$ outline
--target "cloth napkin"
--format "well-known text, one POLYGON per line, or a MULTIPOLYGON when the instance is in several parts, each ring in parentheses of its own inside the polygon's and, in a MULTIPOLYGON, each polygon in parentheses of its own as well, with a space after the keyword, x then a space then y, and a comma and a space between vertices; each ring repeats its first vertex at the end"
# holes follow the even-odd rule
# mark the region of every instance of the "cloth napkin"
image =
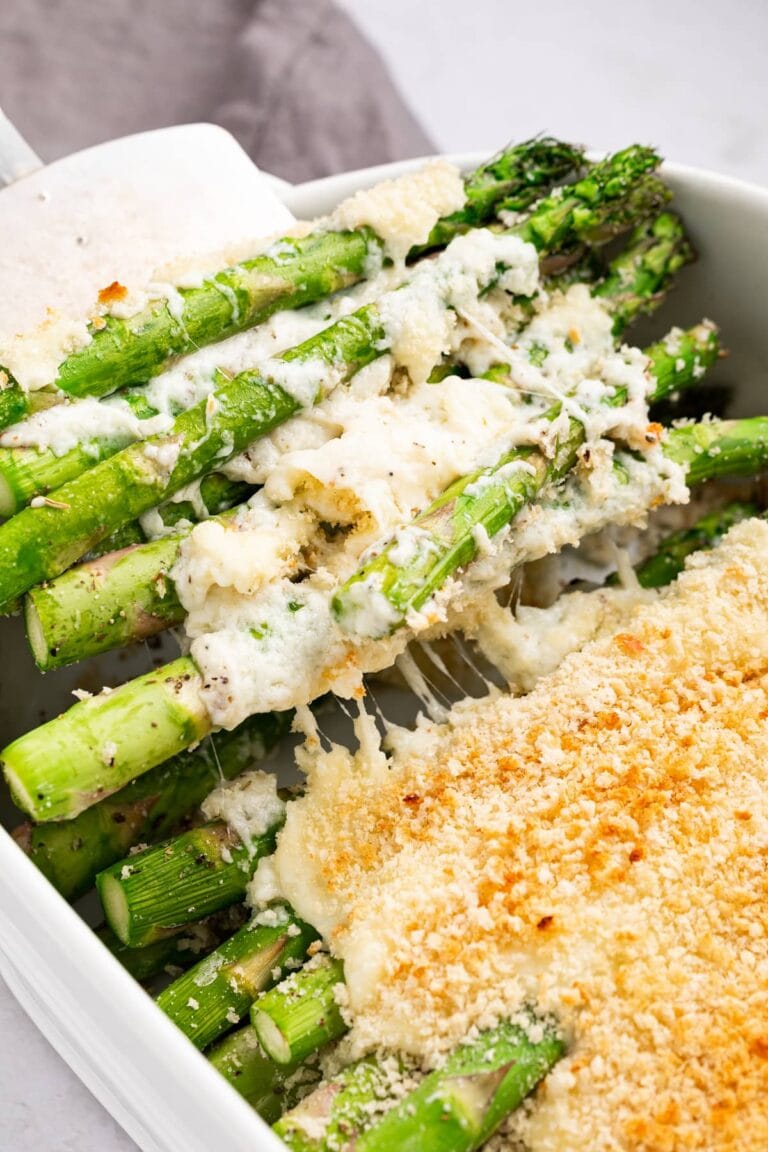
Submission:
POLYGON ((0 0, 0 103, 45 161, 117 136, 157 127, 203 120, 218 123, 230 130, 261 167, 294 181, 429 152, 433 147, 395 87, 381 59, 350 19, 328 0, 101 0, 0 0))

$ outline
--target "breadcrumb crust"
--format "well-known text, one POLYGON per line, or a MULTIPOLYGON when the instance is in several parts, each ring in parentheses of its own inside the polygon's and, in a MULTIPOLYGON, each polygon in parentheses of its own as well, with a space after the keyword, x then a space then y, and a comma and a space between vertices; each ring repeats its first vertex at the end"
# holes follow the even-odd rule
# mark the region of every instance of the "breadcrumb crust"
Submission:
POLYGON ((431 1063, 466 1033, 531 1000, 560 1014, 571 1038, 570 1051, 528 1109, 515 1116, 494 1148, 514 1148, 521 1137, 534 1152, 716 1152, 768 1148, 768 628, 768 524, 750 520, 736 526, 717 550, 694 557, 687 572, 653 604, 638 607, 623 630, 572 655, 525 698, 496 697, 455 709, 450 726, 426 728, 388 764, 332 751, 310 774, 309 796, 294 804, 278 857, 280 870, 301 837, 302 869, 287 886, 300 914, 321 920, 345 966, 355 1046, 402 1048, 431 1063))

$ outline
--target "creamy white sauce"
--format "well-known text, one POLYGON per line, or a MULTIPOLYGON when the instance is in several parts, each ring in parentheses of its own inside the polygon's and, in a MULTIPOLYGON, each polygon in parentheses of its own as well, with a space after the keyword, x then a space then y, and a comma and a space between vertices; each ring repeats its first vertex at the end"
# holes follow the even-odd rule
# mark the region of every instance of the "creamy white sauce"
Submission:
POLYGON ((203 814, 207 820, 221 820, 227 823, 240 838, 246 846, 251 846, 253 840, 263 836, 283 821, 285 813, 285 802, 277 795, 277 779, 275 775, 261 770, 250 770, 229 781, 223 782, 206 797, 201 806, 203 814))
MULTIPOLYGON (((186 540, 173 576, 187 612, 186 633, 204 679, 203 698, 215 724, 230 728, 252 713, 304 704, 329 689, 348 696, 358 694, 362 674, 390 665, 414 635, 431 635, 458 627, 475 634, 473 607, 506 582, 513 567, 558 550, 611 523, 639 523, 655 502, 688 499, 681 472, 646 442, 644 459, 625 458, 622 470, 614 469, 614 446, 604 433, 622 433, 639 442, 646 427, 647 364, 637 349, 613 349, 610 316, 580 285, 540 301, 533 322, 503 343, 510 374, 505 384, 449 376, 437 385, 425 383, 426 367, 402 351, 411 334, 419 337, 433 304, 436 336, 430 359, 448 350, 462 356, 467 338, 477 345, 477 330, 443 323, 451 301, 461 300, 468 316, 488 280, 509 260, 517 288, 530 293, 537 274, 534 250, 506 240, 493 255, 498 238, 481 231, 454 241, 444 254, 383 300, 386 328, 399 346, 386 366, 372 366, 347 388, 335 390, 316 408, 295 418, 240 458, 238 474, 265 486, 231 525, 203 524, 186 540), (373 578, 355 585, 342 629, 330 606, 334 590, 358 568, 370 548, 393 536, 392 562, 403 566, 432 547, 429 537, 407 522, 458 477, 484 468, 516 444, 534 444, 549 454, 559 422, 541 420, 541 413, 562 399, 561 424, 573 415, 584 423, 589 449, 562 490, 527 510, 493 539, 481 534, 475 563, 452 579, 418 612, 409 613, 405 627, 385 637, 398 618, 373 578), (398 365, 409 370, 409 386, 390 390, 398 365), (627 391, 622 403, 606 404, 619 387, 627 391), (322 522, 346 529, 327 539, 322 522), (532 362, 533 346, 547 351, 532 362)), ((470 489, 476 496, 489 481, 481 476, 470 489)), ((509 478, 529 465, 512 462, 509 478)), ((499 338, 492 334, 491 345, 497 363, 499 338)))

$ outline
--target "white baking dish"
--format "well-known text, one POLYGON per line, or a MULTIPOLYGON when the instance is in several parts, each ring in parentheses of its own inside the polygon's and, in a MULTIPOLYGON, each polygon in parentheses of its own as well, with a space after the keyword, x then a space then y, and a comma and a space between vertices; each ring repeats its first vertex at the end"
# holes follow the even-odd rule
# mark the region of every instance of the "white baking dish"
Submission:
MULTIPOLYGON (((69 1065, 145 1152, 209 1152, 213 1149, 241 1152, 282 1148, 281 1143, 165 1017, 0 827, 0 972, 24 1008, 69 1065)), ((717 369, 720 379, 739 383, 736 407, 739 412, 768 410, 768 389, 764 385, 768 357, 768 191, 732 179, 668 164, 664 173, 677 194, 676 201, 697 244, 701 261, 681 277, 680 287, 653 326, 659 332, 672 323, 688 324, 707 314, 718 321, 732 356, 717 369)), ((97 688, 146 670, 148 657, 144 649, 97 660, 41 679, 28 656, 19 621, 2 623, 4 657, 0 695, 0 742, 4 745, 14 736, 70 704, 70 689, 77 684, 97 688)), ((277 180, 274 185, 296 216, 311 217, 326 211, 350 192, 415 167, 420 161, 409 161, 323 179, 293 188, 277 180)), ((7 829, 19 820, 0 788, 0 816, 7 829)), ((450 158, 469 168, 482 157, 466 155, 450 158)))

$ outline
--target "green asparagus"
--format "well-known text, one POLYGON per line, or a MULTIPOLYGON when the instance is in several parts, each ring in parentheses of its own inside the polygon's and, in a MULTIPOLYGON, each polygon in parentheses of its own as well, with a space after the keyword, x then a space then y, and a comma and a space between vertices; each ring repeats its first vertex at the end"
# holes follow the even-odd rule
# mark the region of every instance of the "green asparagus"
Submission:
POLYGON ((684 568, 687 557, 697 551, 715 546, 734 524, 759 514, 756 505, 735 501, 704 515, 689 528, 673 533, 663 540, 655 553, 636 568, 636 577, 643 588, 659 588, 671 583, 684 568))
POLYGON ((279 1065, 293 1065, 304 1060, 331 1041, 340 1037, 347 1029, 336 1000, 336 987, 344 982, 342 963, 322 953, 308 963, 298 972, 288 977, 253 1003, 251 1011, 251 1020, 265 1053, 279 1065))
POLYGON ((231 732, 222 732, 202 742, 192 751, 181 753, 69 820, 41 825, 26 823, 15 830, 14 838, 66 900, 75 900, 93 886, 97 873, 124 857, 133 846, 167 837, 191 814, 222 778, 230 779, 262 760, 291 726, 291 713, 257 715, 231 732))
POLYGON ((245 841, 224 821, 213 821, 169 840, 147 848, 110 866, 97 875, 96 885, 107 922, 120 940, 130 947, 141 947, 174 933, 179 929, 241 900, 260 859, 274 850, 278 825, 245 841))
POLYGON ((285 1109, 293 1107, 302 1094, 320 1079, 319 1071, 307 1063, 298 1068, 294 1066, 279 1066, 264 1053, 252 1025, 246 1025, 222 1039, 208 1052, 208 1059, 217 1070, 253 1107, 268 1123, 274 1123, 285 1109))
POLYGON ((282 978, 285 972, 304 959, 308 947, 317 937, 315 932, 284 908, 270 909, 269 924, 252 921, 165 989, 157 998, 158 1005, 199 1048, 204 1048, 241 1021, 258 995, 282 978))
POLYGON ((522 1024, 503 1022, 455 1050, 442 1067, 426 1077, 418 1087, 399 1102, 380 1120, 360 1136, 355 1143, 356 1152, 425 1152, 474 1152, 489 1138, 509 1114, 516 1109, 564 1054, 565 1046, 554 1025, 531 1014, 522 1024))

